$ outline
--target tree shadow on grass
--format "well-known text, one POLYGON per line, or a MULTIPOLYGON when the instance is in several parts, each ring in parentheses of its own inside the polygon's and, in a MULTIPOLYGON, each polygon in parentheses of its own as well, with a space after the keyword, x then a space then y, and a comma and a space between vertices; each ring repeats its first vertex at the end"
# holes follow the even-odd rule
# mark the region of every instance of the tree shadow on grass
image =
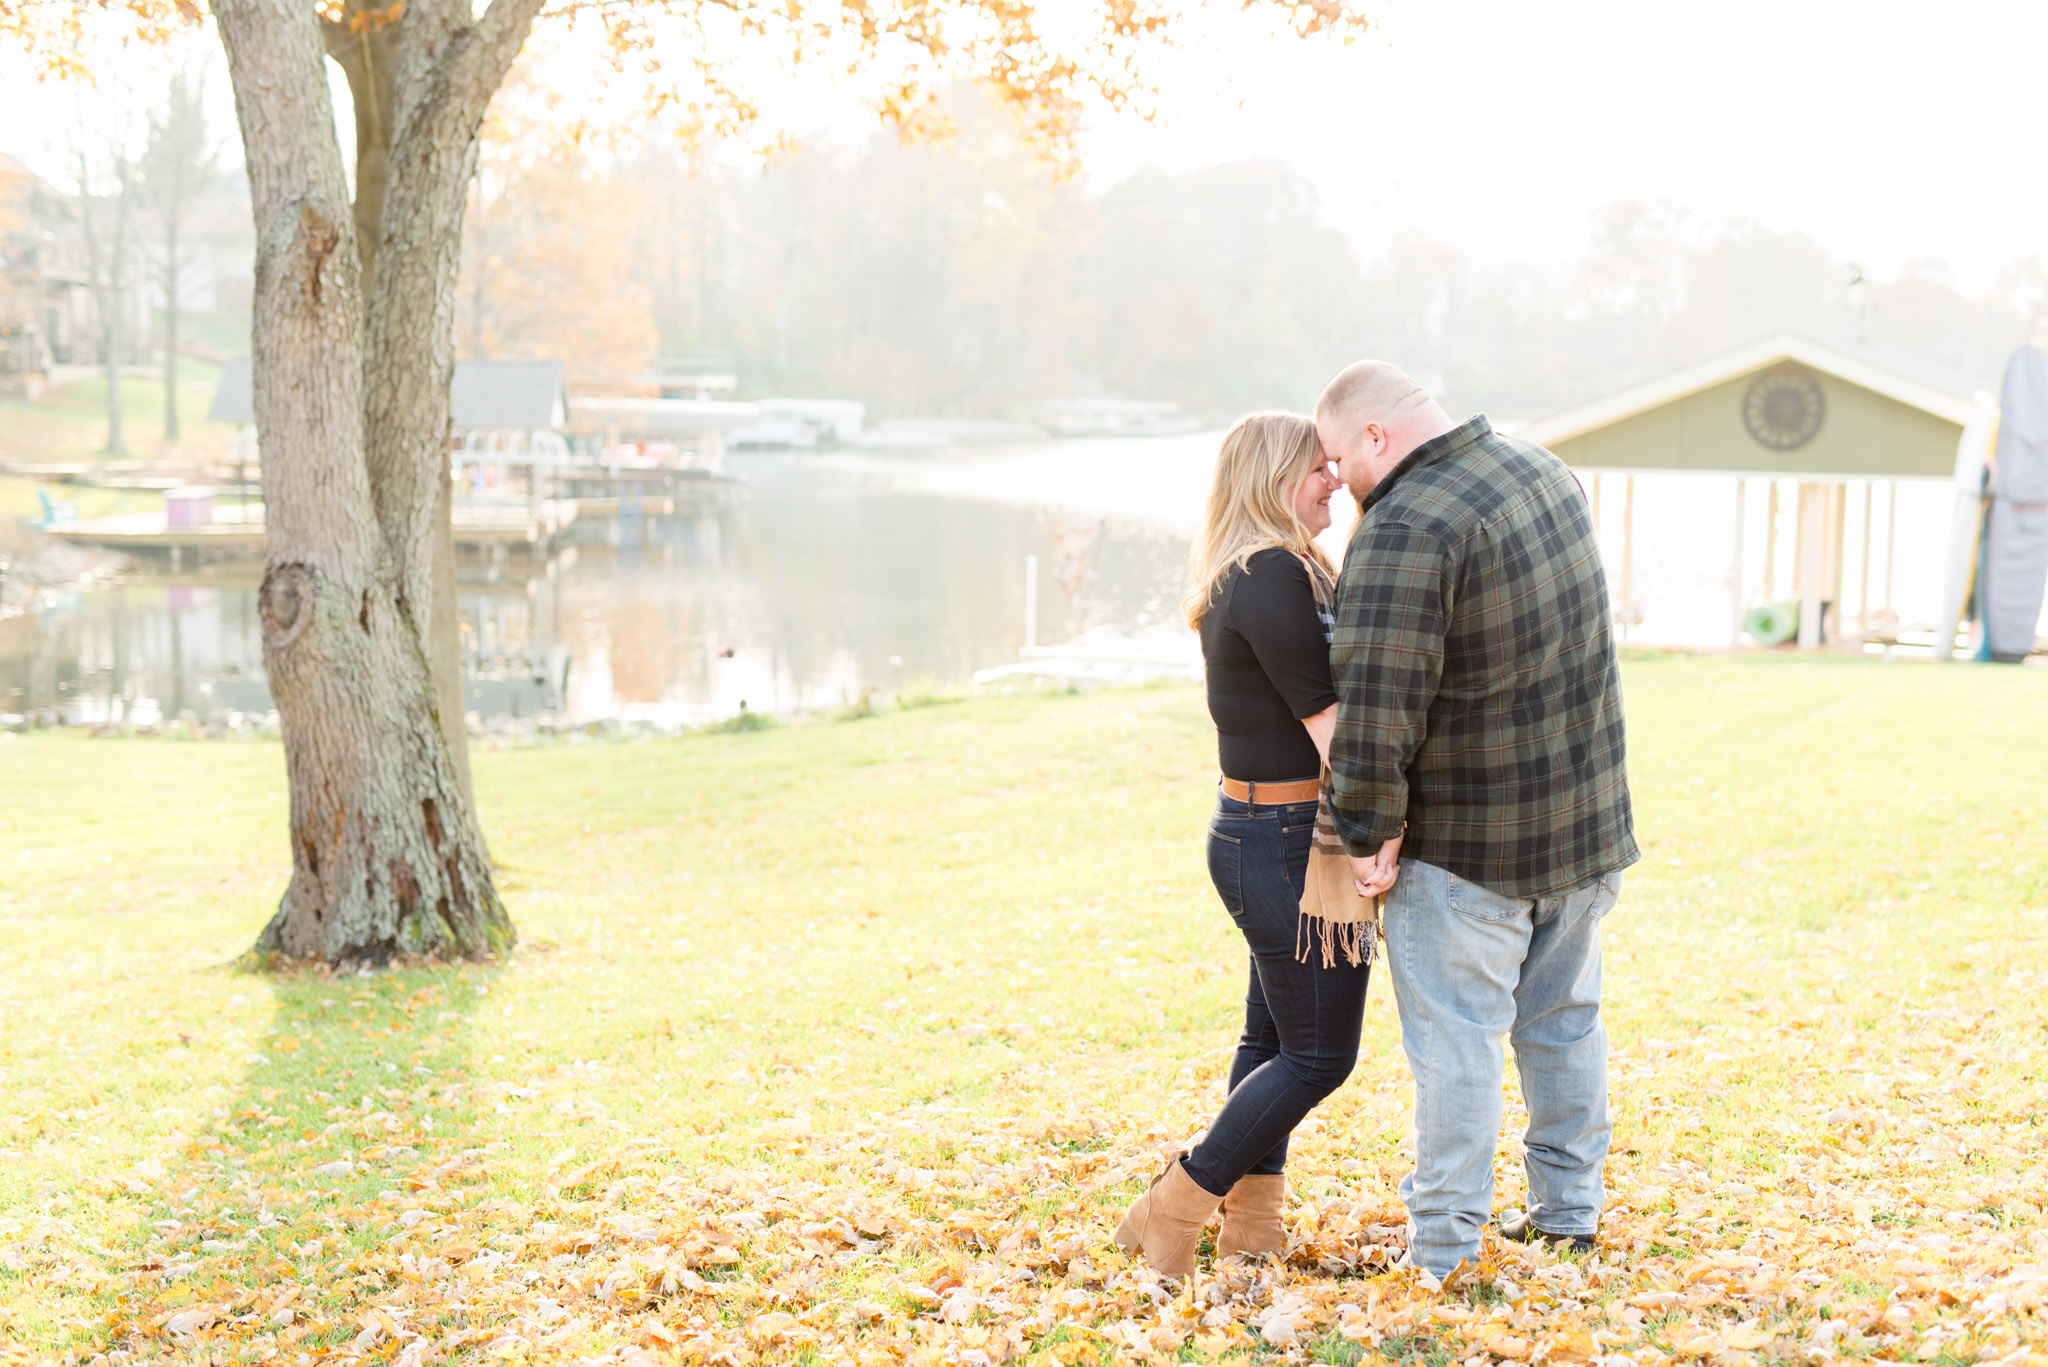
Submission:
POLYGON ((472 1026, 497 970, 490 966, 463 965, 333 977, 302 971, 266 978, 277 1008, 226 1111, 188 1140, 158 1180, 128 1186, 145 1207, 132 1249, 109 1252, 115 1279, 109 1311, 73 1347, 106 1352, 255 1355, 287 1359, 352 1342, 366 1350, 429 1331, 417 1287, 447 1263, 399 1247, 475 1201, 483 1160, 472 1081, 472 1026))

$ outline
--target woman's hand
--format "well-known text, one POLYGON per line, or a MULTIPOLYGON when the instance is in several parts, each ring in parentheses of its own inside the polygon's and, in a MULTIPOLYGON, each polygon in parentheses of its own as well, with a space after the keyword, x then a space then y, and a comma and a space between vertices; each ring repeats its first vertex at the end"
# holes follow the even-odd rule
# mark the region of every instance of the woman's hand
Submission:
POLYGON ((1329 765, 1329 755, 1337 718, 1338 706, 1334 704, 1317 714, 1301 720, 1319 755, 1323 767, 1327 769, 1329 765))
POLYGON ((1353 870, 1355 885, 1360 895, 1367 898, 1383 895, 1393 887, 1399 876, 1399 858, 1404 836, 1397 836, 1384 844, 1376 855, 1368 857, 1350 856, 1350 862, 1353 870))

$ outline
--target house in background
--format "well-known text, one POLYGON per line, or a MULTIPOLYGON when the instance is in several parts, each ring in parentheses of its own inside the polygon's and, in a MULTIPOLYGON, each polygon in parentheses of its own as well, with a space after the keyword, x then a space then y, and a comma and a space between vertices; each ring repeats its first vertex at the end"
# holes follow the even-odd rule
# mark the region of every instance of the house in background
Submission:
MULTIPOLYGON (((33 398, 55 369, 104 363, 101 289, 96 291, 82 198, 33 173, 20 160, 0 153, 0 393, 33 398)), ((254 260, 248 204, 238 179, 229 178, 195 197, 183 213, 179 271, 180 351, 234 339, 245 345, 254 260)), ((140 364, 162 349, 165 300, 162 227, 152 208, 138 200, 129 202, 125 267, 112 292, 121 312, 125 365, 140 364)), ((102 239, 111 233, 116 203, 108 196, 94 196, 92 214, 102 239)))
MULTIPOLYGON (((0 156, 0 378, 10 398, 39 397, 54 365, 88 363, 99 358, 101 328, 75 196, 64 195, 13 157, 0 156)), ((147 327, 146 301, 135 300, 130 325, 147 327)))
MULTIPOLYGON (((518 362, 465 360, 456 362, 451 383, 451 457, 459 476, 465 472, 482 480, 482 471, 510 466, 558 465, 565 462, 569 452, 562 435, 569 415, 565 363, 558 361, 518 362)), ((240 357, 225 361, 208 416, 210 420, 238 423, 253 434, 253 384, 250 358, 240 357)))

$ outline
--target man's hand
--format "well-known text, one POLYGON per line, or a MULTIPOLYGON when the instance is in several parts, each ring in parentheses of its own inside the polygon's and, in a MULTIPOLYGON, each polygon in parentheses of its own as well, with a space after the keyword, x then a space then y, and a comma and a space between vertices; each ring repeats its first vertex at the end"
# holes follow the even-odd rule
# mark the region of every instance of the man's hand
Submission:
POLYGON ((1393 887, 1399 875, 1399 859, 1403 836, 1396 836, 1384 844, 1374 857, 1350 856, 1350 862, 1353 870, 1355 886, 1361 896, 1369 898, 1384 894, 1393 887))

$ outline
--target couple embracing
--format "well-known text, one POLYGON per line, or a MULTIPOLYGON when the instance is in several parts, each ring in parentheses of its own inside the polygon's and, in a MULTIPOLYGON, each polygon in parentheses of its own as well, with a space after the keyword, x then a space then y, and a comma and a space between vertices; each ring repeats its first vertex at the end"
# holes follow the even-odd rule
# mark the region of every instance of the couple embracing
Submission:
POLYGON ((1251 949, 1245 1023, 1222 1109, 1198 1143, 1168 1164, 1117 1227, 1117 1243, 1172 1277, 1193 1272, 1201 1230, 1218 1217, 1217 1255, 1285 1254, 1283 1166, 1292 1129, 1349 1075, 1357 1056, 1378 918, 1414 1088, 1415 1167, 1399 1188, 1409 1214, 1407 1262, 1435 1281, 1477 1258, 1493 1206, 1493 1162, 1502 1110, 1502 1035, 1510 1037, 1530 1122, 1524 1137, 1529 1206, 1498 1221, 1500 1236, 1592 1247, 1604 1198, 1602 1168, 1610 1137, 1600 996, 1600 923, 1616 903, 1621 869, 1638 859, 1625 771, 1623 718, 1605 579, 1587 503, 1577 480, 1550 451, 1494 432, 1483 415, 1460 424, 1398 367, 1368 360, 1346 369, 1323 391, 1314 416, 1254 413, 1225 437, 1195 554, 1187 617, 1200 633, 1223 778, 1207 844, 1213 884, 1251 949), (1361 507, 1339 573, 1313 543, 1341 484, 1361 507))

